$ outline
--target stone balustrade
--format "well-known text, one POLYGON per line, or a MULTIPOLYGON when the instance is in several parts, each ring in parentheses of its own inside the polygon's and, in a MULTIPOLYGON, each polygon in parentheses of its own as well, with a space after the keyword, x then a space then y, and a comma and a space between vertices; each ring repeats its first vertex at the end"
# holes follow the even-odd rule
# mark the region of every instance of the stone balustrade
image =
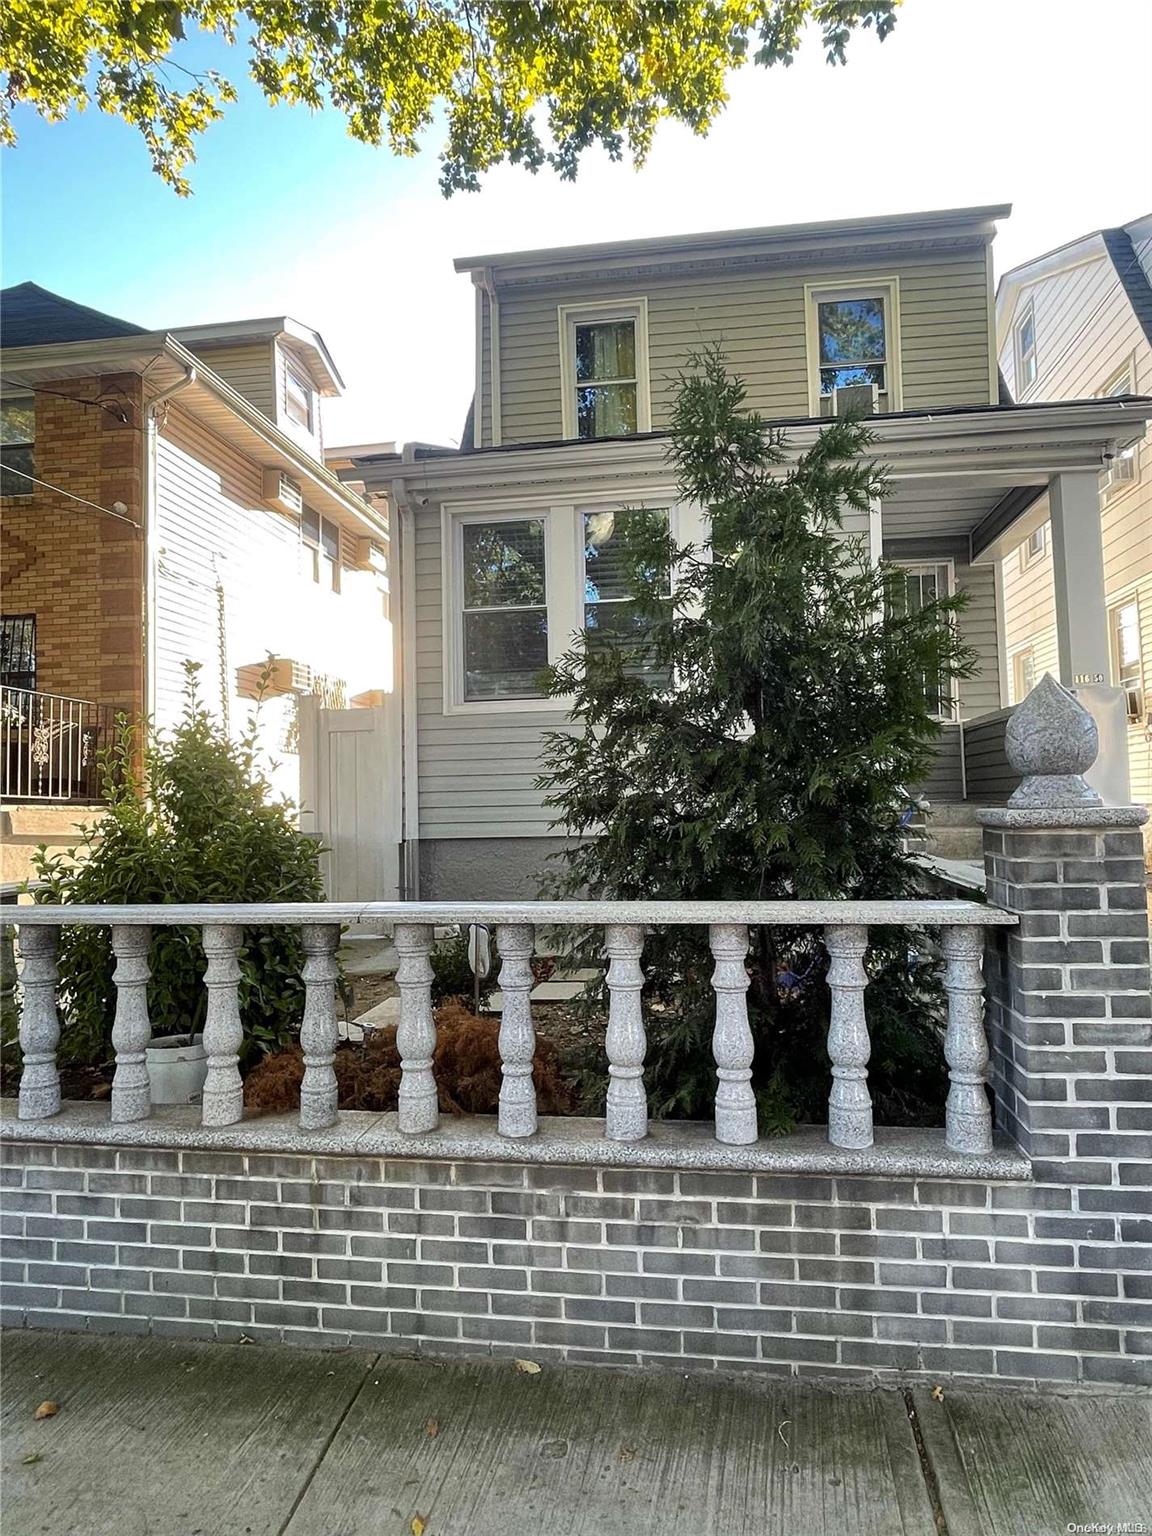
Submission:
POLYGON ((870 926, 900 925, 938 931, 948 1012, 945 1052, 950 1074, 944 1145, 953 1152, 984 1153, 992 1149, 992 1127, 984 1079, 988 1061, 981 966, 985 929, 1016 925, 1015 915, 967 901, 786 901, 778 902, 542 902, 458 905, 421 903, 23 907, 16 916, 23 961, 20 1039, 25 1064, 19 1099, 19 1118, 34 1121, 60 1114, 56 953, 62 926, 111 926, 117 996, 112 1038, 116 1061, 110 1120, 120 1125, 149 1118, 151 1110, 145 1053, 151 1034, 147 1005, 148 952, 151 933, 167 925, 199 926, 206 958, 204 1047, 208 1060, 201 1119, 208 1128, 235 1125, 244 1117, 239 1060, 242 1037, 238 987, 246 926, 297 925, 303 934, 305 1000, 301 1030, 305 1068, 298 1120, 303 1131, 322 1131, 339 1121, 334 1056, 338 1042, 336 951, 342 922, 367 919, 394 923, 400 1010, 396 1040, 401 1062, 397 1131, 425 1138, 439 1130, 431 956, 437 927, 478 923, 495 928, 504 1003, 499 1039, 503 1076, 497 1125, 499 1136, 521 1140, 541 1136, 532 1076, 535 1036, 530 999, 535 935, 541 929, 601 927, 606 939, 608 1007, 606 1050, 610 1075, 603 1135, 609 1143, 639 1142, 649 1133, 643 1074, 647 1048, 641 1000, 645 930, 657 925, 705 925, 714 962, 715 1140, 723 1146, 748 1147, 757 1141, 757 1111, 752 1085, 753 1040, 747 1009, 749 927, 757 925, 820 928, 829 957, 831 1089, 826 1137, 835 1148, 861 1149, 873 1146, 865 965, 870 926))

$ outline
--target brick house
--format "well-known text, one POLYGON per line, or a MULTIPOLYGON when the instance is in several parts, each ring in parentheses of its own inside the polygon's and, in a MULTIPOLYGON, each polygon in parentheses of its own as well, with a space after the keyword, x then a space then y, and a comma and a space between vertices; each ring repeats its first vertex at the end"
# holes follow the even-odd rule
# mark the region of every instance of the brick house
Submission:
MULTIPOLYGON (((196 660, 204 702, 233 728, 245 724, 262 666, 277 658, 260 725, 279 790, 305 804, 310 826, 327 835, 334 789, 319 759, 334 719, 360 707, 383 713, 392 678, 386 519, 355 487, 342 484, 323 462, 321 401, 342 392, 340 376, 319 334, 285 317, 150 332, 24 283, 2 293, 3 546, 0 570, 3 795, 7 820, 4 880, 23 878, 32 844, 66 843, 100 798, 96 759, 119 713, 170 726, 181 711, 185 660, 196 660)), ((370 895, 388 887, 376 869, 370 895)))

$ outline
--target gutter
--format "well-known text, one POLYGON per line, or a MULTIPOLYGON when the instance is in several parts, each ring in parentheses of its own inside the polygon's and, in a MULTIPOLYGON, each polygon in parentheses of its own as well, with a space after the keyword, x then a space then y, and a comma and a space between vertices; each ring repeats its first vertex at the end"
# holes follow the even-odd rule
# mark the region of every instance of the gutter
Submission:
POLYGON ((156 598, 159 554, 156 537, 156 513, 158 509, 158 413, 171 399, 197 382, 200 374, 196 365, 190 358, 177 360, 185 368, 184 376, 152 397, 145 406, 146 455, 143 516, 144 534, 144 633, 142 639, 144 651, 144 712, 147 719, 153 719, 156 705, 156 641, 157 631, 156 598))
POLYGON ((419 842, 418 718, 416 640, 416 575, 414 510, 405 478, 398 478, 391 485, 397 517, 396 536, 396 558, 399 566, 400 640, 402 834, 402 900, 420 900, 419 842))

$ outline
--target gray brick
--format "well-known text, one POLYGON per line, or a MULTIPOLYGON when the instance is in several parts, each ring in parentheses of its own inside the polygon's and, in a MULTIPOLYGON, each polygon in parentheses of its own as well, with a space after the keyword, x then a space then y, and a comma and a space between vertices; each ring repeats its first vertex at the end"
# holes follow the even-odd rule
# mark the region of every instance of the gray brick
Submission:
POLYGON ((534 1191, 493 1191, 491 1195, 491 1209, 494 1215, 558 1218, 562 1215, 562 1196, 558 1194, 547 1194, 534 1191))
POLYGON ((728 1252, 749 1252, 756 1247, 757 1234, 754 1230, 740 1227, 697 1227, 682 1229, 681 1240, 685 1249, 728 1252))
POLYGON ((532 1325, 529 1321, 485 1316, 468 1316, 461 1321, 462 1338, 495 1341, 522 1346, 530 1345, 532 1337, 532 1325))
POLYGON ((753 1177, 746 1174, 681 1171, 678 1176, 680 1194, 686 1197, 715 1197, 730 1200, 749 1199, 753 1193, 753 1177))
MULTIPOLYGON (((610 1274, 605 1277, 605 1292, 608 1297, 663 1300, 673 1300, 677 1298, 679 1287, 676 1279, 669 1277, 642 1275, 618 1275, 610 1274)), ((708 1282, 685 1281, 685 1293, 689 1285, 703 1284, 708 1282)), ((753 1286, 751 1299, 755 1300, 755 1290, 753 1286)))
POLYGON ((832 1286, 800 1285, 772 1282, 766 1282, 760 1286, 760 1302, 763 1307, 796 1308, 806 1310, 835 1308, 836 1304, 836 1291, 832 1286))
POLYGON ((756 1183, 757 1198, 772 1201, 784 1201, 797 1200, 808 1203, 829 1202, 835 1197, 832 1179, 804 1174, 796 1175, 768 1174, 758 1176, 756 1183))
POLYGON ((1041 1271, 1036 1273, 1036 1290, 1045 1294, 1091 1296, 1115 1296, 1118 1292, 1117 1278, 1114 1274, 1079 1271, 1041 1271))
POLYGON ((1147 1387, 1152 1385, 1152 1359, 1096 1357, 1088 1356, 1081 1362, 1085 1380, 1147 1387))
POLYGON ((1030 1265, 1065 1268, 1070 1267, 1074 1261, 1074 1252, 1071 1246, 1064 1244, 997 1241, 995 1245, 995 1256, 997 1264, 1010 1265, 1030 1265))
POLYGON ((999 1349, 996 1353, 996 1374, 1003 1377, 1075 1381, 1078 1377, 1077 1362, 1072 1356, 1046 1354, 1034 1351, 1022 1352, 999 1349))
POLYGON ((419 1257, 422 1262, 435 1262, 443 1264, 467 1263, 472 1264, 485 1264, 489 1257, 489 1247, 484 1243, 453 1240, 421 1238, 419 1245, 419 1257))
POLYGON ((1044 1322, 1070 1322, 1075 1320, 1077 1315, 1077 1305, 1074 1301, 1049 1297, 1009 1296, 997 1297, 996 1310, 999 1317, 1009 1320, 1044 1322))
POLYGON ((593 1168, 544 1166, 529 1166, 525 1171, 525 1181, 529 1189, 559 1192, 594 1191, 597 1187, 597 1170, 593 1168))
POLYGON ((533 1291, 574 1295, 595 1295, 602 1294, 604 1287, 602 1274, 595 1272, 580 1272, 552 1271, 543 1270, 531 1272, 530 1285, 533 1291))
POLYGON ((445 1265, 389 1261, 387 1267, 388 1279, 391 1284, 406 1286, 450 1286, 453 1281, 453 1272, 451 1267, 445 1265))
POLYGON ((463 1265, 457 1272, 457 1284, 462 1288, 468 1289, 472 1288, 511 1291, 527 1290, 527 1276, 522 1270, 489 1266, 472 1267, 463 1265))
MULTIPOLYGON (((637 1306, 634 1301, 619 1299, 568 1297, 563 1302, 564 1316, 572 1321, 585 1322, 636 1324, 637 1320, 637 1306)), ((705 1320, 711 1322, 711 1316, 705 1320)))
POLYGON ((489 1309, 489 1297, 486 1292, 474 1291, 422 1289, 419 1298, 421 1308, 435 1312, 454 1313, 487 1313, 489 1309))
POLYGON ((847 1313, 833 1311, 828 1312, 799 1312, 795 1314, 795 1328, 799 1334, 814 1334, 838 1337, 874 1337, 877 1319, 869 1313, 847 1313))
MULTIPOLYGON (((398 1236, 353 1235, 348 1246, 352 1255, 358 1258, 378 1258, 388 1260, 414 1260, 416 1256, 416 1242, 414 1238, 398 1236)), ((335 1248, 333 1252, 340 1252, 341 1248, 335 1248)))
POLYGON ((992 1375, 994 1361, 993 1350, 983 1349, 925 1345, 921 1351, 921 1363, 924 1370, 930 1372, 985 1377, 992 1375))
POLYGON ((593 1270, 601 1272, 633 1272, 639 1269, 639 1258, 635 1251, 625 1248, 599 1249, 576 1247, 568 1247, 566 1256, 568 1267, 574 1270, 593 1270))
POLYGON ((578 1323, 541 1320, 534 1323, 533 1338, 540 1343, 579 1347, 587 1349, 602 1349, 606 1347, 607 1331, 605 1327, 578 1323))
POLYGON ((912 1209, 906 1210, 894 1209, 882 1210, 876 1211, 875 1226, 880 1231, 889 1232, 936 1233, 943 1232, 943 1217, 940 1211, 927 1209, 912 1209))
POLYGON ((563 1315, 563 1300, 558 1296, 545 1295, 505 1294, 496 1293, 491 1299, 492 1311, 497 1314, 528 1318, 560 1319, 563 1315))
POLYGON ((600 1241, 602 1230, 600 1223, 591 1221, 555 1220, 536 1220, 532 1224, 532 1240, 549 1243, 574 1244, 586 1244, 600 1241))
POLYGON ((851 1283, 876 1284, 876 1266, 874 1262, 865 1260, 852 1260, 803 1258, 798 1261, 797 1274, 800 1281, 814 1281, 828 1284, 851 1283))
POLYGON ((495 1264, 505 1266, 517 1266, 525 1269, 540 1268, 559 1268, 563 1262, 563 1249, 558 1245, 548 1245, 536 1243, 503 1243, 497 1242, 492 1245, 492 1259, 495 1264))
MULTIPOLYGON (((802 1361, 819 1364, 834 1363, 837 1357, 837 1344, 835 1340, 789 1337, 773 1334, 767 1334, 760 1337, 760 1348, 761 1358, 767 1360, 802 1361)), ((849 1343, 845 1343, 843 1348, 850 1348, 849 1343)))
POLYGON ((670 1196, 675 1193, 676 1175, 670 1171, 639 1169, 604 1169, 602 1177, 602 1186, 606 1194, 628 1194, 662 1196, 670 1196))
MULTIPOLYGON (((707 1302, 732 1306, 750 1305, 757 1301, 757 1286, 755 1280, 740 1280, 686 1279, 682 1282, 684 1299, 688 1302, 707 1302)), ((668 1299, 668 1291, 662 1294, 654 1293, 662 1299, 668 1299)), ((671 1283, 671 1295, 675 1296, 675 1282, 671 1283)), ((657 1283, 650 1279, 649 1284, 657 1283)), ((611 1283, 608 1291, 612 1293, 611 1283)))
POLYGON ((757 1339, 752 1336, 720 1332, 690 1330, 685 1332, 683 1339, 683 1347, 686 1355, 751 1360, 757 1357, 757 1339))
POLYGON ((1033 1348, 1035 1341, 1035 1329, 1031 1323, 1020 1321, 970 1321, 958 1320, 953 1323, 953 1339, 956 1344, 1001 1347, 1033 1348))
MULTIPOLYGON (((781 1254, 832 1256, 837 1252, 837 1233, 825 1231, 801 1231, 789 1229, 785 1230, 763 1230, 758 1235, 758 1247, 763 1252, 781 1254)), ((853 1238, 863 1241, 876 1241, 871 1234, 857 1234, 847 1233, 840 1236, 840 1252, 845 1252, 843 1245, 845 1238, 853 1238)))
POLYGON ((948 1275, 946 1267, 942 1265, 887 1263, 882 1262, 879 1267, 879 1278, 881 1286, 915 1286, 921 1288, 937 1287, 942 1288, 947 1285, 948 1275))
POLYGON ((474 1216, 461 1215, 458 1220, 458 1226, 461 1237, 497 1239, 508 1241, 523 1240, 527 1239, 527 1224, 526 1220, 499 1216, 474 1216))
POLYGON ((913 1260, 917 1257, 917 1239, 913 1236, 902 1236, 889 1233, 844 1233, 839 1234, 838 1245, 839 1253, 845 1257, 867 1257, 887 1259, 897 1261, 906 1259, 913 1260))

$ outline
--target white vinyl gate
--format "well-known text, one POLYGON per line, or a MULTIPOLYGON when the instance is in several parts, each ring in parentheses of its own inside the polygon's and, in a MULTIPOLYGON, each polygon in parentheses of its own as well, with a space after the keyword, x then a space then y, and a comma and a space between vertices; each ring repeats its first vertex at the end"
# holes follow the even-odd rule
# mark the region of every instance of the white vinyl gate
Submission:
POLYGON ((386 901, 399 899, 401 813, 398 735, 393 704, 372 708, 326 709, 307 696, 300 701, 300 729, 302 826, 317 833, 325 847, 322 864, 328 899, 335 901, 386 901))

